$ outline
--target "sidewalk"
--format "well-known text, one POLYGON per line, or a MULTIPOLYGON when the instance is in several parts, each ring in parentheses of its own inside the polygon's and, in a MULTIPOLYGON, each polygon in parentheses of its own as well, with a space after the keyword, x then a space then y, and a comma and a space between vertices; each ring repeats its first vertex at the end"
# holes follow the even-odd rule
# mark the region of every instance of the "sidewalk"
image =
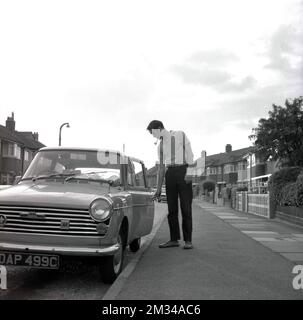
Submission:
POLYGON ((293 290, 292 282, 295 275, 291 273, 295 264, 303 264, 303 229, 259 217, 249 214, 195 200, 193 206, 193 238, 194 250, 184 250, 182 246, 175 248, 158 249, 158 244, 168 240, 169 232, 166 217, 157 232, 150 245, 141 257, 133 271, 127 278, 121 290, 114 299, 121 300, 174 300, 235 299, 303 299, 303 290, 293 290))

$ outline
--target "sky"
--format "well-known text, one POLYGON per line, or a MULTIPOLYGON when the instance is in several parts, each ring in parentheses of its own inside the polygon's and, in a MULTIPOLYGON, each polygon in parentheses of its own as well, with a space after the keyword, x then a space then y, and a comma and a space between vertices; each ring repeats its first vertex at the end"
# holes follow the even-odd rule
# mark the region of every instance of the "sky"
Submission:
POLYGON ((248 137, 261 117, 267 117, 273 103, 284 106, 285 100, 303 95, 303 0, 220 0, 172 0, 134 1, 130 0, 92 1, 63 0, 41 1, 0 1, 0 124, 5 125, 6 118, 14 112, 17 130, 38 132, 40 141, 48 146, 58 146, 59 126, 65 122, 70 122, 70 128, 62 128, 62 146, 118 149, 122 151, 124 143, 126 154, 142 159, 149 169, 158 160, 155 140, 146 130, 148 123, 153 119, 161 120, 167 130, 183 130, 189 138, 196 160, 204 149, 208 155, 224 152, 226 144, 231 144, 234 150, 253 145, 248 137))

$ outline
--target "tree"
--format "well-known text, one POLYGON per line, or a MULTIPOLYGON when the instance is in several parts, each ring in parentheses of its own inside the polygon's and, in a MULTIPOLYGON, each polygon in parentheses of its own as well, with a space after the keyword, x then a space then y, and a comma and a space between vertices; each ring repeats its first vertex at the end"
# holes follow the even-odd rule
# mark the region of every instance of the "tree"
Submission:
POLYGON ((202 188, 208 192, 210 192, 215 190, 215 183, 212 181, 208 180, 204 182, 202 186, 204 187, 202 188))
POLYGON ((265 161, 271 158, 274 160, 282 160, 284 165, 289 166, 303 166, 303 109, 302 111, 303 103, 303 96, 301 96, 292 100, 286 100, 285 107, 278 106, 273 103, 273 110, 269 112, 269 119, 260 118, 258 128, 252 129, 254 133, 248 137, 254 141, 254 145, 259 156, 265 161))

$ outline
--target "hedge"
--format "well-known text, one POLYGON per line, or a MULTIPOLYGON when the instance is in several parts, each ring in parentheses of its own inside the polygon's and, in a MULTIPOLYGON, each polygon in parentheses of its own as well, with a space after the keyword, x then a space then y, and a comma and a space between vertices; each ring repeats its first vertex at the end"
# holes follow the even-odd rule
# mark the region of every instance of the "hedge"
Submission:
POLYGON ((240 186, 242 187, 237 187, 236 190, 237 192, 248 191, 248 187, 246 186, 240 186))
POLYGON ((289 168, 284 168, 272 174, 270 178, 268 186, 271 193, 275 201, 279 205, 283 205, 282 202, 287 203, 294 203, 293 196, 294 198, 294 192, 295 186, 288 186, 286 185, 296 183, 297 179, 303 168, 301 167, 287 167, 289 168))
POLYGON ((303 208, 303 173, 301 173, 298 177, 296 183, 297 195, 296 193, 297 200, 296 198, 297 206, 302 206, 303 208))
POLYGON ((208 191, 208 192, 216 190, 215 189, 215 183, 212 181, 205 181, 202 186, 203 186, 203 189, 208 191))
POLYGON ((277 205, 284 206, 290 206, 303 207, 303 168, 299 167, 291 167, 289 168, 285 168, 273 174, 269 182, 269 189, 272 193, 274 198, 277 205))
POLYGON ((294 183, 289 183, 282 188, 281 193, 280 205, 285 206, 297 206, 297 186, 296 182, 292 182, 294 183))

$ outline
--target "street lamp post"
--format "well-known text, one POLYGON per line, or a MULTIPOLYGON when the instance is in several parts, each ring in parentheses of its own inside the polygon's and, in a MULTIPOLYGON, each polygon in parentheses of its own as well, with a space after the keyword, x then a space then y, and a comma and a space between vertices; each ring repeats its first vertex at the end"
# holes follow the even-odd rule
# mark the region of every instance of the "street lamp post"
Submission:
POLYGON ((252 153, 249 153, 250 161, 250 183, 249 190, 251 193, 252 189, 252 153))
POLYGON ((67 125, 66 126, 67 128, 71 128, 70 127, 69 123, 64 123, 60 126, 59 135, 59 146, 61 146, 61 133, 63 126, 67 125))

